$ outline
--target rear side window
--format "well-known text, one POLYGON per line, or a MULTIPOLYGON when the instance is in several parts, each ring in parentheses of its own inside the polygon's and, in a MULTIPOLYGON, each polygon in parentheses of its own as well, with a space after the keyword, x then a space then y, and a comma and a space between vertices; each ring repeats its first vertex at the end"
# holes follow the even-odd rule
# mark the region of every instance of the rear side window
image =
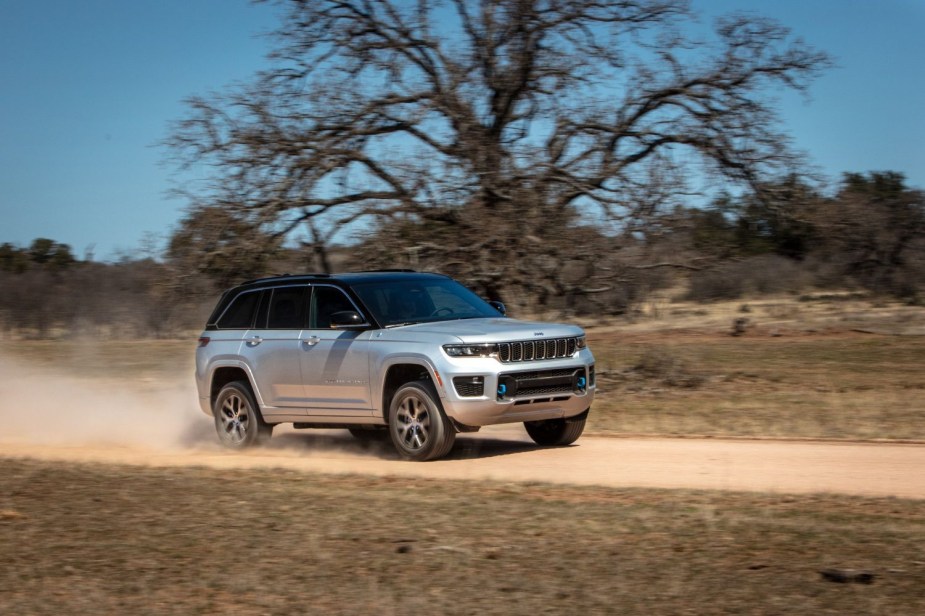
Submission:
POLYGON ((273 289, 267 314, 267 329, 302 329, 304 321, 304 298, 307 287, 282 287, 273 289))
POLYGON ((216 324, 219 329, 248 329, 252 327, 258 304, 260 293, 258 292, 243 293, 236 297, 224 312, 216 324))

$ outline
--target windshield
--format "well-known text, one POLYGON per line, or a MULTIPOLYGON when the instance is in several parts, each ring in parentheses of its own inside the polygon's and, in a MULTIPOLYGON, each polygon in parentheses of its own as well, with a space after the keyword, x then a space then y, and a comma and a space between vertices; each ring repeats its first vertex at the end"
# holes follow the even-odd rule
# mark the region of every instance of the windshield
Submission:
POLYGON ((501 317, 500 313, 471 291, 452 279, 436 279, 432 280, 416 280, 360 283, 352 287, 366 306, 384 327, 424 322, 493 317, 501 317))

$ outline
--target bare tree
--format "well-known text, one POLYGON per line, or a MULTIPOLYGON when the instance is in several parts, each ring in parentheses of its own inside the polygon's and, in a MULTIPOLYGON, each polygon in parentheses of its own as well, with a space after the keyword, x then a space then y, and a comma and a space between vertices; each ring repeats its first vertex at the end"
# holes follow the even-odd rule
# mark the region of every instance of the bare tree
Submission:
POLYGON ((804 89, 814 75, 829 64, 826 55, 791 37, 787 29, 767 19, 736 15, 717 21, 715 37, 702 42, 684 32, 693 17, 685 0, 312 0, 288 0, 271 66, 250 84, 229 92, 191 99, 189 115, 177 124, 168 143, 186 164, 211 163, 215 171, 213 187, 196 197, 195 207, 223 206, 262 230, 283 238, 310 221, 312 243, 324 235, 317 228, 336 229, 370 215, 378 232, 366 255, 391 264, 414 262, 454 270, 496 295, 527 277, 551 294, 599 287, 591 274, 562 279, 568 261, 596 259, 608 241, 583 241, 591 225, 612 229, 611 238, 644 231, 650 217, 685 194, 687 178, 705 168, 728 182, 754 187, 775 174, 792 171, 797 160, 775 116, 772 88, 804 89))
POLYGON ((183 277, 199 273, 208 275, 219 288, 223 289, 245 277, 254 277, 262 274, 279 249, 279 238, 261 230, 260 226, 250 221, 237 208, 224 205, 194 207, 172 234, 166 253, 168 263, 177 270, 178 285, 183 277))

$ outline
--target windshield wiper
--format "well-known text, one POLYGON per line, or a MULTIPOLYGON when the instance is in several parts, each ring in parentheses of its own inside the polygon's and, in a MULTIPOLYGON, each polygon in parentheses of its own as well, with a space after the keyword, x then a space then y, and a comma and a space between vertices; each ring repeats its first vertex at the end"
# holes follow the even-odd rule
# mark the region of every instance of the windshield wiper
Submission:
POLYGON ((400 327, 417 324, 421 322, 422 321, 406 321, 408 322, 403 322, 391 324, 386 325, 385 328, 395 328, 400 327))

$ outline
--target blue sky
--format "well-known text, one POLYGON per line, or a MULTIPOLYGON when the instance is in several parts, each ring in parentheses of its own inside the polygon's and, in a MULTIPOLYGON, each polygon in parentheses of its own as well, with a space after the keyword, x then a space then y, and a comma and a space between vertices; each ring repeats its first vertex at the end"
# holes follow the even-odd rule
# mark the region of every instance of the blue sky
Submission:
MULTIPOLYGON (((169 122, 184 115, 183 99, 247 79, 261 66, 269 43, 259 35, 276 26, 276 8, 235 0, 0 0, 0 241, 26 245, 39 236, 70 244, 79 257, 91 246, 96 259, 111 259, 138 249, 144 236, 165 238, 182 213, 185 202, 168 197, 172 168, 163 164, 166 152, 155 145, 166 136, 169 122)), ((925 187, 925 0, 708 0, 693 1, 706 18, 731 11, 750 11, 776 18, 813 45, 830 53, 838 64, 813 84, 809 99, 785 93, 781 98, 781 111, 795 142, 827 176, 836 179, 842 171, 896 170, 905 173, 911 185, 925 187)))

